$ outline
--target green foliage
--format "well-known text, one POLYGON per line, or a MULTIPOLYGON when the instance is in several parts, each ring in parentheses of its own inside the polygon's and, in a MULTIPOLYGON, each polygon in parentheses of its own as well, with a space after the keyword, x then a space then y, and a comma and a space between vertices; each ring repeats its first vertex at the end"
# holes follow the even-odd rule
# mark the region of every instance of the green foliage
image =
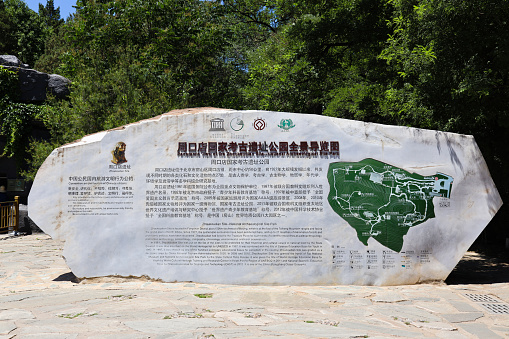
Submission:
POLYGON ((75 122, 79 117, 74 109, 72 109, 70 102, 66 101, 57 102, 54 98, 50 98, 50 100, 44 105, 37 107, 38 111, 33 117, 34 120, 42 122, 49 131, 51 136, 51 140, 37 140, 26 138, 24 144, 26 155, 24 159, 26 166, 20 169, 20 174, 29 181, 34 179, 38 169, 47 157, 53 150, 61 145, 80 138, 86 134, 82 129, 78 128, 75 122))
MULTIPOLYGON (((64 76, 91 84, 102 78, 112 90, 107 93, 108 98, 91 98, 87 110, 93 114, 104 107, 103 103, 124 102, 124 107, 107 109, 100 115, 126 116, 116 123, 130 122, 136 119, 162 113, 166 110, 177 107, 184 107, 190 104, 199 105, 221 104, 223 98, 230 104, 234 96, 230 94, 230 77, 236 70, 222 62, 219 57, 224 39, 218 18, 213 16, 214 9, 211 4, 198 1, 186 1, 168 0, 155 2, 151 1, 129 0, 125 1, 95 2, 78 2, 76 18, 69 22, 65 30, 65 39, 68 43, 66 52, 62 56, 59 70, 64 76), (122 113, 137 108, 127 107, 135 104, 146 106, 145 113, 122 113), (116 94, 114 88, 130 86, 125 92, 124 98, 116 94), (153 104, 160 106, 149 108, 153 104), (129 84, 122 84, 127 80, 129 84), (90 110, 91 105, 96 107, 90 110)), ((107 123, 107 119, 99 118, 92 128, 102 128, 101 121, 107 123)), ((81 99, 89 102, 88 96, 81 99)))
POLYGON ((506 17, 509 13, 509 7, 506 1, 474 1, 466 2, 457 0, 451 1, 400 1, 391 1, 394 7, 394 14, 390 26, 393 32, 387 40, 387 46, 379 57, 387 62, 390 70, 399 75, 402 80, 393 84, 399 90, 405 90, 406 83, 411 84, 411 90, 418 88, 420 101, 433 112, 434 128, 472 134, 485 133, 480 130, 479 119, 507 127, 509 122, 507 108, 507 77, 509 73, 508 56, 509 44, 503 36, 508 28, 506 17))
POLYGON ((59 27, 64 21, 60 16, 60 6, 55 9, 54 4, 54 0, 47 0, 46 5, 39 3, 39 15, 46 25, 55 29, 59 27))
POLYGON ((45 42, 45 50, 44 54, 39 57, 36 62, 34 68, 39 71, 44 72, 51 74, 55 73, 59 73, 58 69, 61 65, 61 62, 65 57, 68 53, 68 45, 64 39, 66 32, 66 25, 61 25, 56 29, 52 30, 45 42))
POLYGON ((30 105, 19 104, 12 101, 16 96, 16 91, 18 83, 17 73, 0 66, 0 134, 6 138, 6 144, 1 152, 0 156, 15 156, 19 165, 25 154, 24 152, 30 127, 30 121, 33 115, 37 113, 35 109, 30 105))
POLYGON ((27 139, 31 130, 31 121, 39 115, 39 110, 38 106, 34 105, 19 103, 11 103, 4 106, 0 112, 0 119, 2 122, 0 133, 1 134, 7 137, 7 142, 2 155, 21 157, 20 161, 24 155, 24 150, 28 140, 27 139))
POLYGON ((30 156, 28 159, 28 165, 26 169, 21 169, 19 174, 27 180, 32 181, 34 180, 36 175, 39 168, 54 149, 60 146, 61 144, 47 141, 36 141, 32 140, 29 144, 27 151, 30 156))
POLYGON ((268 38, 247 53, 247 65, 249 80, 244 90, 249 108, 298 111, 375 122, 435 129, 474 135, 484 154, 503 199, 509 196, 509 161, 505 158, 504 139, 509 127, 509 41, 506 37, 508 29, 509 3, 503 0, 490 1, 432 0, 347 1, 337 0, 324 2, 302 1, 297 4, 282 6, 278 1, 273 13, 287 10, 293 14, 291 20, 274 30, 268 38))
POLYGON ((16 91, 18 84, 18 80, 17 73, 4 67, 0 66, 0 101, 6 102, 15 99, 16 95, 16 91))
MULTIPOLYGON (((284 110, 321 114, 331 101, 335 101, 336 106, 351 99, 341 97, 342 95, 351 96, 352 92, 348 94, 349 88, 359 82, 366 86, 376 88, 386 81, 383 63, 376 57, 382 48, 381 40, 385 38, 388 30, 384 21, 389 18, 389 12, 383 3, 372 1, 349 2, 343 1, 320 2, 306 1, 295 3, 280 1, 279 6, 274 12, 276 16, 287 18, 284 26, 278 26, 278 30, 255 50, 249 53, 249 80, 245 92, 250 107, 258 107, 267 109, 284 110)), ((355 116, 375 117, 379 109, 372 105, 357 105, 355 116)), ((352 112, 337 112, 331 108, 328 113, 335 116, 352 116, 352 112)), ((378 102, 378 98, 371 98, 367 101, 378 102)), ((379 93, 378 89, 369 93, 379 93)))
POLYGON ((75 79, 69 103, 65 102, 57 104, 63 116, 70 115, 74 117, 73 126, 78 134, 89 134, 100 130, 112 128, 162 113, 169 107, 175 106, 174 92, 163 92, 164 87, 177 87, 170 75, 154 73, 152 67, 134 61, 129 57, 135 52, 128 49, 118 53, 123 57, 117 60, 117 65, 110 68, 108 73, 102 75, 95 72, 96 68, 91 67, 78 74, 75 79))
MULTIPOLYGON (((260 109, 322 114, 366 121, 436 129, 474 135, 484 154, 503 198, 509 197, 509 166, 503 141, 509 127, 509 48, 508 29, 509 5, 506 0, 393 0, 383 1, 247 0, 243 1, 153 0, 77 0, 77 13, 62 25, 52 0, 40 7, 39 16, 27 9, 21 0, 0 0, 0 51, 8 50, 30 64, 37 59, 37 67, 48 72, 62 74, 73 81, 69 101, 51 101, 37 112, 31 107, 12 106, 9 112, 22 111, 25 117, 42 119, 52 135, 50 143, 32 143, 33 166, 37 166, 53 146, 74 140, 84 135, 153 116, 175 108, 210 106, 244 109, 260 109), (43 41, 46 47, 46 53, 40 58, 43 41)), ((4 93, 2 108, 12 104, 12 94, 4 93)), ((11 117, 11 127, 22 126, 24 117, 19 121, 11 117)), ((9 81, 5 71, 0 78, 0 82, 9 81)))
POLYGON ((383 87, 375 83, 360 82, 348 83, 331 91, 332 100, 331 98, 324 113, 326 115, 335 116, 357 120, 374 121, 378 121, 380 113, 380 98, 382 95, 383 87))
MULTIPOLYGON (((69 142, 87 134, 152 117, 175 108, 194 106, 213 106, 240 107, 241 96, 237 94, 240 90, 239 82, 245 77, 244 72, 231 63, 225 62, 222 54, 225 44, 225 32, 220 17, 220 9, 211 2, 170 0, 154 1, 128 0, 124 1, 77 1, 77 14, 58 29, 47 42, 47 53, 37 62, 41 69, 64 75, 73 81, 69 101, 53 101, 44 111, 44 121, 52 136, 52 144, 69 142)), ((32 150, 34 158, 41 158, 48 150, 44 144, 33 144, 32 150)))
POLYGON ((5 7, 4 1, 0 0, 0 36, 2 37, 0 40, 0 54, 8 54, 8 52, 14 50, 16 45, 16 41, 14 35, 14 28, 13 23, 10 16, 5 7))
POLYGON ((318 80, 318 75, 313 65, 303 58, 299 58, 299 45, 294 43, 284 30, 276 36, 267 40, 260 48, 248 54, 249 70, 249 79, 244 91, 248 107, 261 109, 300 112, 313 111, 316 102, 313 93, 316 89, 315 85, 318 80))
POLYGON ((11 32, 10 39, 13 39, 9 43, 10 48, 3 50, 2 53, 15 55, 21 60, 29 65, 33 65, 37 59, 44 51, 44 42, 48 32, 43 21, 38 14, 33 11, 21 0, 4 0, 5 8, 11 28, 11 32))
MULTIPOLYGON (((18 93, 17 90, 19 85, 17 72, 0 66, 0 134, 6 139, 5 144, 0 153, 0 157, 14 157, 19 171, 22 171, 26 163, 31 157, 28 147, 34 121, 42 119, 42 110, 40 106, 16 102, 18 93)), ((34 169, 39 167, 32 166, 34 169)))
MULTIPOLYGON (((484 155, 503 200, 509 198, 509 162, 505 156, 505 140, 509 127, 509 42, 506 37, 508 29, 509 4, 502 0, 491 1, 479 0, 475 1, 395 0, 389 3, 394 7, 392 20, 388 23, 392 31, 387 40, 385 49, 380 54, 380 58, 386 61, 393 80, 386 91, 388 108, 400 109, 400 118, 395 123, 401 123, 409 111, 418 118, 412 121, 413 126, 430 128, 474 135, 484 155)), ((501 221, 507 217, 508 211, 506 207, 499 213, 501 221)))
POLYGON ((17 72, 8 69, 0 66, 0 133, 6 140, 5 144, 0 154, 1 157, 14 157, 19 171, 22 170, 26 161, 30 158, 30 154, 27 148, 32 130, 33 122, 40 119, 42 111, 40 107, 36 105, 22 103, 16 102, 18 93, 17 90, 19 85, 17 72))

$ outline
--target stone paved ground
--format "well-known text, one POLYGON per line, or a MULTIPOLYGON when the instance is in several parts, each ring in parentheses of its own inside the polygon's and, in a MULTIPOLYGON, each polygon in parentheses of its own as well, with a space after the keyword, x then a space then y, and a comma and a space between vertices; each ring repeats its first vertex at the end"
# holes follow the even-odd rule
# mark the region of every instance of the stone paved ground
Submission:
MULTIPOLYGON (((487 284, 429 284, 387 287, 341 286, 242 286, 189 283, 167 283, 138 279, 103 278, 76 282, 61 256, 62 244, 43 234, 15 237, 0 236, 0 338, 194 338, 421 338, 509 338, 509 279, 487 284)), ((463 282, 461 274, 457 280, 463 282)))

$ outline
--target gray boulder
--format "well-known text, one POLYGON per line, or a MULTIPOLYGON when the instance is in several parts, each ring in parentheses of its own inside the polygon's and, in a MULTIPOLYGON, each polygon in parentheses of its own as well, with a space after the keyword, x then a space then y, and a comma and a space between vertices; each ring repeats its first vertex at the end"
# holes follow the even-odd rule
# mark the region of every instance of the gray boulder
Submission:
POLYGON ((46 100, 47 89, 49 76, 45 73, 36 71, 32 69, 19 69, 18 73, 20 86, 20 100, 24 102, 40 102, 46 100))
POLYGON ((48 88, 51 93, 51 94, 60 99, 62 99, 66 97, 70 94, 69 86, 70 84, 70 80, 60 75, 55 74, 51 74, 49 75, 48 84, 48 88))
POLYGON ((53 74, 49 74, 31 69, 27 68, 29 66, 22 63, 17 57, 10 55, 0 55, 0 65, 13 71, 17 72, 19 81, 19 101, 27 103, 32 103, 45 101, 47 98, 47 94, 49 93, 59 99, 64 99, 70 94, 69 87, 71 81, 61 75, 53 74))
POLYGON ((0 65, 17 67, 26 68, 30 67, 29 66, 28 64, 25 64, 20 61, 16 56, 10 55, 0 55, 0 65))

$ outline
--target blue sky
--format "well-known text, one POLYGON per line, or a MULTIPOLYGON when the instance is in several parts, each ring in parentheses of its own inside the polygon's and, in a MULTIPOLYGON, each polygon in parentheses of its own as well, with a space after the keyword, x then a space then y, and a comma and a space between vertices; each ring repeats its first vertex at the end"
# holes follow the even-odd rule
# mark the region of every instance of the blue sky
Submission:
MULTIPOLYGON (((60 7, 60 14, 61 18, 66 19, 69 15, 70 14, 75 12, 75 10, 72 6, 76 4, 76 0, 54 0, 54 4, 55 8, 60 7)), ((28 7, 36 12, 38 12, 39 7, 39 3, 46 5, 47 0, 24 0, 24 1, 28 6, 28 7)))

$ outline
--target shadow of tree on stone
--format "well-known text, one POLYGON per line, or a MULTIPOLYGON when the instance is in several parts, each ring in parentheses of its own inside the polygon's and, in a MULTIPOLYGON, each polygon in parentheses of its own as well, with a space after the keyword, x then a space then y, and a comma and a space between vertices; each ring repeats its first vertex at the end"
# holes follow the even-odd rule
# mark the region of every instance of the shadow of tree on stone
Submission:
POLYGON ((509 261, 507 257, 503 256, 499 256, 495 257, 485 254, 473 252, 467 252, 460 261, 445 281, 448 285, 465 284, 480 284, 503 283, 509 283, 509 261))
POLYGON ((75 283, 79 283, 80 281, 72 272, 68 272, 68 273, 63 274, 52 280, 55 281, 66 281, 75 283))

